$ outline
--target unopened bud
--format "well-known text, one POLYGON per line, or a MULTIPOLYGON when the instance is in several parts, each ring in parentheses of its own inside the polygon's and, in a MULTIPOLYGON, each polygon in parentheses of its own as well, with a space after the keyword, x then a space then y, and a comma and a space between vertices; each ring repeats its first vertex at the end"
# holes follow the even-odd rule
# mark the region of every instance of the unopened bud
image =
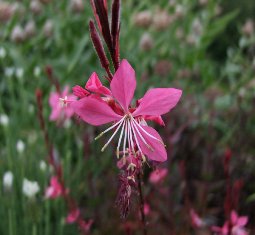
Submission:
POLYGON ((25 28, 25 32, 26 38, 29 38, 34 36, 35 35, 36 27, 34 21, 30 21, 26 24, 25 28))
POLYGON ((11 40, 17 43, 19 43, 23 41, 24 41, 25 37, 25 34, 23 29, 20 25, 16 25, 13 29, 11 35, 11 40))
POLYGON ((147 11, 143 11, 138 13, 134 16, 134 23, 136 26, 143 27, 147 27, 151 25, 152 21, 152 13, 150 11, 146 10, 147 11))
POLYGON ((46 37, 51 37, 53 33, 53 24, 52 20, 47 20, 43 28, 43 32, 46 37))
POLYGON ((152 37, 151 38, 150 34, 146 33, 144 33, 141 38, 140 43, 140 47, 143 51, 147 51, 151 49, 152 48, 154 43, 152 37))
POLYGON ((243 35, 244 34, 248 36, 251 36, 254 32, 254 24, 252 20, 250 19, 246 21, 242 28, 243 35))
POLYGON ((0 1, 0 22, 5 22, 9 20, 13 15, 14 12, 13 9, 12 5, 9 3, 0 1))
POLYGON ((159 10, 161 11, 156 12, 153 19, 153 25, 155 29, 160 31, 163 30, 164 30, 169 27, 169 26, 172 22, 173 21, 173 17, 170 16, 167 11, 159 10))
POLYGON ((71 4, 71 10, 76 13, 80 13, 84 11, 84 4, 83 0, 71 0, 70 6, 71 4))
POLYGON ((40 2, 37 0, 32 0, 30 4, 30 9, 33 13, 37 15, 41 13, 42 11, 42 6, 41 2, 40 2))

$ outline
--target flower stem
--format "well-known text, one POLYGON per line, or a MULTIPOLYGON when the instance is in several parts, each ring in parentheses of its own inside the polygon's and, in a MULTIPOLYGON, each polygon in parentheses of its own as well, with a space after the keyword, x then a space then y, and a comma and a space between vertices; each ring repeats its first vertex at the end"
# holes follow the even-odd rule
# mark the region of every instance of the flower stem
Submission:
POLYGON ((140 202, 140 207, 141 219, 143 227, 143 235, 147 235, 146 220, 144 212, 144 199, 142 191, 141 176, 139 171, 137 175, 138 183, 138 187, 140 202))

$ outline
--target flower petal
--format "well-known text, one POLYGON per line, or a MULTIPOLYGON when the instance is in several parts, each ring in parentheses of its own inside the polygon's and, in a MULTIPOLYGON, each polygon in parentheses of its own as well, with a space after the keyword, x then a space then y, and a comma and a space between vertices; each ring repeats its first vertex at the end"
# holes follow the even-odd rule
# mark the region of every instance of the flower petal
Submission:
POLYGON ((125 111, 128 111, 128 107, 134 95, 134 93, 136 86, 135 72, 134 70, 128 62, 127 60, 122 60, 120 66, 114 75, 110 85, 112 93, 114 97, 119 103, 125 111))
POLYGON ((148 144, 152 147, 153 150, 149 149, 142 140, 139 135, 140 134, 136 134, 139 142, 139 144, 144 154, 151 160, 159 162, 163 162, 167 160, 167 155, 166 150, 164 145, 162 144, 163 142, 160 136, 156 130, 151 127, 147 126, 141 126, 146 132, 158 139, 157 140, 153 138, 148 135, 142 131, 138 128, 139 132, 140 132, 147 143, 148 144), (158 140, 159 140, 162 142, 161 144, 158 140))
POLYGON ((90 91, 98 93, 104 95, 111 95, 111 93, 109 89, 102 85, 102 84, 99 78, 98 77, 98 76, 95 72, 93 73, 92 74, 87 82, 85 87, 90 91))
POLYGON ((146 93, 142 99, 139 106, 138 107, 133 113, 134 116, 143 115, 151 115, 156 116, 164 114, 168 112, 174 107, 175 107, 179 100, 182 94, 182 91, 178 89, 172 88, 155 88, 146 92, 146 93))
POLYGON ((246 216, 242 216, 240 217, 239 217, 237 221, 237 225, 241 227, 245 226, 248 222, 248 217, 246 216))
POLYGON ((92 125, 98 126, 107 123, 118 120, 123 117, 117 114, 104 102, 95 98, 90 97, 86 97, 79 100, 80 101, 75 101, 70 104, 76 114, 80 116, 84 121, 92 125))

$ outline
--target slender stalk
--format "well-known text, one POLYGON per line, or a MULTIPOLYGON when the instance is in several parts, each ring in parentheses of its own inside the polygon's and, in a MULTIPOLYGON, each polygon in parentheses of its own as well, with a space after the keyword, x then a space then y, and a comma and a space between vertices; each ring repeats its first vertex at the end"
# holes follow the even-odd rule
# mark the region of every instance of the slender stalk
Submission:
POLYGON ((140 202, 140 207, 141 219, 143 227, 143 235, 147 235, 146 221, 144 210, 144 199, 142 191, 141 177, 140 172, 137 175, 138 183, 138 187, 140 202))

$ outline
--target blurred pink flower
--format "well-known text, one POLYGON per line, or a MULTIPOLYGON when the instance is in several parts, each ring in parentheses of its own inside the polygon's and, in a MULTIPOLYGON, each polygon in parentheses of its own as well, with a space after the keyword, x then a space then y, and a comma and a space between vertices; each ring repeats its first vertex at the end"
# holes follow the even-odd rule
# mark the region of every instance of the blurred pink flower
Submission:
POLYGON ((196 228, 200 228, 205 226, 205 224, 201 217, 196 213, 194 209, 191 209, 190 212, 191 222, 193 227, 196 228))
POLYGON ((231 212, 230 221, 226 221, 223 226, 223 227, 212 226, 212 231, 216 232, 217 235, 229 235, 229 231, 231 231, 230 235, 247 235, 249 234, 244 227, 247 223, 248 221, 248 217, 246 216, 242 216, 238 217, 238 214, 234 211, 231 212))
POLYGON ((80 210, 77 208, 75 208, 69 212, 66 218, 66 223, 70 223, 68 224, 75 223, 77 221, 80 215, 80 210))
POLYGON ((45 197, 48 198, 54 199, 55 198, 62 196, 64 194, 63 189, 56 176, 52 176, 50 182, 50 186, 46 189, 45 193, 45 197))
MULTIPOLYGON (((157 88, 149 90, 142 99, 138 107, 134 108, 130 108, 136 86, 135 72, 127 60, 123 60, 120 65, 120 66, 114 75, 110 85, 111 89, 111 94, 107 89, 107 94, 96 86, 95 87, 95 91, 92 91, 98 95, 91 95, 74 102, 71 104, 76 114, 80 116, 84 121, 92 125, 97 126, 112 122, 116 123, 101 133, 96 139, 112 129, 116 128, 113 134, 105 145, 103 146, 102 151, 107 147, 119 130, 121 131, 116 152, 118 157, 120 152, 119 151, 123 136, 124 136, 123 147, 123 155, 126 155, 126 145, 130 151, 136 152, 135 149, 137 147, 139 153, 144 157, 145 155, 151 160, 162 162, 167 159, 167 154, 162 139, 156 130, 149 126, 148 127, 144 117, 148 115, 151 116, 160 116, 170 111, 178 102, 183 91, 172 88, 157 88), (98 94, 108 96, 102 98, 98 94)), ((98 83, 96 74, 92 74, 98 83)))
POLYGON ((165 168, 161 168, 163 169, 157 169, 151 172, 149 179, 149 181, 153 184, 157 184, 162 182, 167 175, 168 174, 168 170, 165 168))
POLYGON ((144 206, 144 213, 145 215, 149 215, 150 211, 151 211, 150 206, 148 203, 145 203, 144 206))
POLYGON ((70 118, 71 118, 74 113, 73 109, 72 108, 69 104, 71 102, 76 100, 76 97, 73 95, 68 93, 69 88, 70 87, 66 86, 61 94, 60 94, 57 92, 53 92, 50 94, 49 103, 51 107, 52 111, 49 119, 52 121, 64 121, 70 118))

